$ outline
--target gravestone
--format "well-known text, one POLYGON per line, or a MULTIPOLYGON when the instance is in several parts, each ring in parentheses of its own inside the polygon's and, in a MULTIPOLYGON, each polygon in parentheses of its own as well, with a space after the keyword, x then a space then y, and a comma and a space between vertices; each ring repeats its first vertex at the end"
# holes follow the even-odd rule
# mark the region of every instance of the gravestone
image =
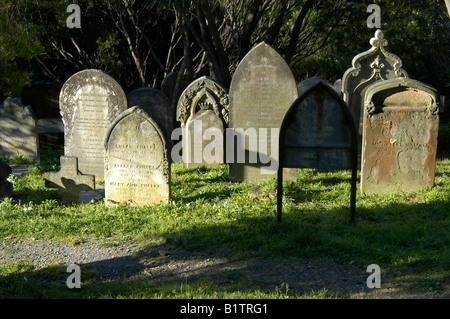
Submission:
POLYGON ((60 190, 62 202, 67 203, 79 203, 79 193, 82 191, 90 191, 95 189, 95 175, 86 175, 80 174, 78 167, 78 160, 76 157, 62 156, 60 158, 60 172, 44 172, 45 187, 50 188, 56 188, 60 190))
POLYGON ((4 197, 8 197, 12 195, 13 193, 13 187, 12 183, 7 180, 12 171, 11 167, 7 164, 0 160, 0 198, 4 197))
MULTIPOLYGON (((229 93, 229 127, 234 130, 233 140, 227 140, 227 144, 234 145, 232 158, 227 149, 227 160, 230 170, 230 180, 235 181, 243 181, 258 182, 268 178, 276 178, 277 174, 276 164, 278 164, 278 147, 279 129, 286 112, 298 96, 296 82, 290 68, 284 60, 271 46, 263 42, 248 52, 239 64, 232 78, 229 93), (258 142, 256 144, 245 136, 256 130, 258 142), (239 152, 244 152, 244 162, 239 160, 239 152), (245 139, 245 144, 241 147, 239 140, 245 139), (266 134, 262 129, 267 129, 266 134)), ((286 174, 287 179, 296 180, 297 170, 287 169, 286 174)))
POLYGON ((342 95, 350 110, 355 121, 355 124, 358 130, 358 134, 360 147, 362 142, 362 123, 365 91, 369 85, 377 82, 400 77, 408 77, 407 72, 401 68, 402 64, 401 58, 385 50, 388 42, 384 37, 384 33, 380 30, 376 30, 374 37, 370 39, 371 48, 370 49, 355 56, 352 61, 352 67, 346 70, 342 78, 341 84, 342 95))
POLYGON ((325 82, 328 86, 333 87, 340 95, 340 90, 332 84, 327 81, 326 81, 319 77, 313 76, 315 77, 311 77, 297 83, 298 96, 300 96, 306 92, 306 90, 310 89, 312 84, 314 84, 320 81, 325 82))
POLYGON ((365 194, 375 194, 395 192, 414 192, 434 185, 435 163, 439 122, 439 97, 437 91, 432 87, 424 83, 408 78, 399 78, 373 84, 366 90, 362 154, 361 179, 361 191, 365 194))
POLYGON ((176 82, 177 78, 177 74, 173 72, 169 72, 166 76, 161 83, 161 87, 160 88, 163 93, 168 97, 170 101, 172 101, 175 90, 176 82))
POLYGON ((332 86, 318 78, 311 78, 302 82, 302 93, 287 112, 281 125, 279 147, 280 164, 278 170, 278 188, 277 192, 278 202, 278 221, 281 221, 283 186, 283 167, 300 168, 337 169, 352 169, 350 211, 350 221, 354 223, 355 209, 357 165, 357 137, 356 130, 352 116, 346 104, 332 86))
POLYGON ((60 97, 60 110, 64 124, 64 136, 65 140, 64 151, 64 156, 73 156, 78 158, 79 171, 83 174, 94 174, 98 180, 104 180, 104 148, 103 143, 106 132, 109 126, 117 116, 127 109, 127 98, 121 86, 110 76, 103 71, 92 69, 87 69, 79 72, 70 77, 64 84, 61 90, 60 97))
POLYGON ((107 203, 123 203, 135 206, 141 206, 150 205, 162 202, 167 203, 170 197, 170 166, 168 160, 164 137, 162 132, 146 112, 136 107, 132 107, 121 114, 110 127, 107 133, 105 141, 105 199, 107 203))
POLYGON ((177 120, 181 123, 182 133, 182 147, 183 151, 182 155, 184 167, 192 167, 200 165, 211 165, 225 163, 225 130, 228 125, 228 92, 217 82, 211 78, 204 76, 194 81, 184 90, 179 99, 177 110, 177 120), (214 137, 213 141, 203 138, 207 129, 214 137), (206 152, 209 150, 208 146, 212 148, 211 152, 206 152))
POLYGON ((37 121, 31 107, 22 105, 20 99, 7 98, 0 107, 0 153, 5 154, 12 158, 19 154, 31 161, 39 161, 39 142, 37 128, 37 121))
POLYGON ((147 87, 143 87, 132 90, 127 96, 129 107, 137 106, 145 111, 156 123, 163 133, 170 151, 171 140, 171 136, 173 128, 173 123, 175 115, 175 112, 172 108, 169 98, 158 89, 147 87))

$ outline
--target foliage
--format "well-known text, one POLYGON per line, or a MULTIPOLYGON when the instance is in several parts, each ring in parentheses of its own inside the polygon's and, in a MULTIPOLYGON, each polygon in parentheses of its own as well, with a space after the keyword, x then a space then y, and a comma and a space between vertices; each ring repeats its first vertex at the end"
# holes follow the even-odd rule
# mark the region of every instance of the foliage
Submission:
POLYGON ((342 76, 346 69, 350 67, 353 58, 356 54, 370 49, 369 40, 373 37, 375 30, 367 28, 366 20, 370 13, 366 13, 367 6, 372 3, 380 5, 381 13, 381 26, 388 41, 388 51, 393 53, 400 57, 403 63, 403 67, 411 77, 435 86, 442 95, 450 95, 450 70, 448 65, 450 48, 448 37, 450 33, 450 20, 447 14, 444 1, 438 0, 416 1, 417 0, 387 1, 369 0, 371 1, 346 1, 344 5, 336 7, 336 15, 340 20, 333 34, 328 40, 327 45, 317 52, 309 59, 292 66, 296 72, 297 77, 303 78, 312 74, 323 77, 328 81, 333 82, 342 76), (310 61, 314 62, 310 67, 310 61))
POLYGON ((39 42, 35 40, 30 30, 24 25, 14 21, 0 8, 0 92, 6 96, 10 96, 15 92, 20 92, 23 87, 31 82, 31 72, 26 66, 28 62, 36 55, 42 52, 42 48, 39 42))
POLYGON ((5 0, 0 3, 0 8, 8 23, 15 26, 16 44, 28 41, 36 44, 40 49, 21 45, 17 48, 8 47, 8 51, 15 54, 7 63, 1 63, 0 68, 9 75, 5 79, 18 91, 23 83, 31 80, 30 71, 34 74, 33 80, 56 79, 64 82, 67 77, 81 69, 96 68, 107 71, 117 79, 127 91, 139 86, 159 87, 165 75, 172 71, 178 74, 178 85, 174 97, 176 101, 185 84, 202 75, 209 75, 227 87, 238 63, 249 50, 260 41, 266 41, 282 54, 291 66, 298 82, 308 76, 320 76, 332 82, 341 77, 355 55, 368 49, 374 30, 366 27, 367 4, 374 3, 381 5, 381 22, 389 43, 389 51, 395 53, 403 60, 404 68, 412 77, 436 86, 442 95, 448 94, 449 73, 448 62, 449 43, 447 39, 450 27, 444 1, 440 0, 364 1, 284 0, 280 1, 244 0, 233 1, 213 0, 179 0, 147 1, 125 0, 106 1, 78 0, 82 14, 81 29, 68 29, 65 23, 68 14, 65 7, 72 1, 49 1, 20 0, 13 3, 5 0), (21 60, 31 61, 31 63, 24 65, 21 60))

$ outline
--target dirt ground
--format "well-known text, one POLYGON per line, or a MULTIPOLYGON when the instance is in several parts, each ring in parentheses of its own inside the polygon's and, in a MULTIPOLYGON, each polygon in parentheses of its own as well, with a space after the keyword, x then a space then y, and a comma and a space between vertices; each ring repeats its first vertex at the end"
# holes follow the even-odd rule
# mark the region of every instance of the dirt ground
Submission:
POLYGON ((366 282, 369 275, 365 269, 352 265, 318 264, 288 260, 264 260, 256 259, 235 261, 221 254, 188 253, 168 244, 156 246, 145 246, 142 242, 134 240, 117 242, 111 239, 103 240, 89 240, 74 244, 45 240, 18 240, 10 237, 0 241, 0 264, 23 261, 33 263, 37 268, 58 263, 64 265, 79 264, 82 272, 84 267, 96 270, 100 281, 150 281, 160 284, 172 282, 179 283, 210 282, 220 287, 236 287, 242 290, 278 291, 282 293, 288 292, 301 294, 326 289, 328 293, 340 298, 427 299, 450 299, 449 282, 430 281, 429 287, 411 283, 411 276, 398 273, 391 274, 381 271, 381 288, 368 289, 366 282))

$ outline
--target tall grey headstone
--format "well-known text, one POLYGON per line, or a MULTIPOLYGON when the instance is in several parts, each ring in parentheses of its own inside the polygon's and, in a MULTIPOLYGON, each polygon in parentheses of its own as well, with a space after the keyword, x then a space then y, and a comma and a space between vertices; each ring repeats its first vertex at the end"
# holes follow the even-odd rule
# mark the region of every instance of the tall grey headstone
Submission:
POLYGON ((376 83, 368 87, 365 98, 365 109, 363 125, 363 135, 361 177, 361 191, 365 194, 375 194, 395 192, 414 192, 434 185, 435 167, 435 161, 437 149, 437 139, 439 124, 439 95, 434 88, 424 83, 408 78, 399 78, 376 83))
POLYGON ((124 111, 113 123, 108 130, 104 143, 105 151, 105 199, 107 203, 123 203, 134 206, 145 206, 162 202, 167 203, 170 198, 170 169, 164 137, 156 122, 152 120, 146 112, 135 106, 124 111))
POLYGON ((32 161, 39 161, 39 143, 37 127, 37 120, 31 108, 32 107, 22 105, 20 99, 7 98, 0 107, 0 153, 5 154, 12 158, 19 154, 32 161))
MULTIPOLYGON (((232 79, 229 92, 229 104, 230 128, 234 129, 236 134, 233 138, 235 142, 227 140, 227 144, 232 142, 235 146, 234 151, 234 158, 229 160, 227 150, 227 158, 230 168, 230 179, 234 181, 243 181, 258 182, 268 178, 277 178, 277 169, 272 169, 271 165, 278 162, 278 145, 272 145, 271 141, 277 141, 273 144, 278 144, 279 133, 270 134, 279 129, 286 112, 298 96, 296 82, 290 68, 284 60, 271 46, 263 42, 256 46, 242 59, 235 72, 232 79), (254 128, 258 135, 257 149, 251 146, 250 140, 245 137, 246 133, 250 133, 254 128), (239 162, 238 152, 245 152, 245 163, 239 162), (239 145, 239 139, 246 139, 243 147, 239 145), (266 137, 261 134, 261 129, 266 129, 266 137), (237 129, 244 129, 243 133, 239 133, 237 129), (257 162, 253 163, 256 156, 257 162), (264 160, 260 161, 263 156, 264 160)), ((286 169, 285 173, 286 179, 296 180, 296 169, 286 169)))
POLYGON ((161 91, 155 88, 146 87, 143 87, 132 90, 127 96, 129 106, 132 107, 137 106, 145 111, 156 123, 163 133, 168 146, 171 146, 171 136, 173 128, 173 123, 175 115, 175 112, 172 108, 169 98, 161 91))
POLYGON ((183 160, 184 167, 190 167, 200 165, 210 165, 224 163, 225 149, 225 130, 228 125, 228 91, 214 79, 204 76, 192 82, 183 92, 180 97, 177 108, 177 120, 181 123, 182 133, 182 138, 183 160), (206 130, 212 136, 205 136, 206 130), (210 146, 212 148, 211 152, 208 151, 210 146))
POLYGON ((95 175, 97 180, 104 180, 104 147, 103 142, 108 128, 117 116, 127 109, 127 98, 120 84, 109 75, 101 70, 87 69, 79 72, 70 77, 64 84, 61 90, 60 97, 60 110, 64 124, 64 133, 65 143, 64 152, 65 156, 78 157, 78 168, 81 173, 95 175))

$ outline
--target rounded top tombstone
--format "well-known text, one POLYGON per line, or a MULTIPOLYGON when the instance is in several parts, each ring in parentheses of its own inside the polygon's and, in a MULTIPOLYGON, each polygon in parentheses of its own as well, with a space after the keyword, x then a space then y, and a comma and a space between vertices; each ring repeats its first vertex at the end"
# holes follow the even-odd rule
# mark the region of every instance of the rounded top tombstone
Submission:
POLYGON ((104 155, 103 140, 107 129, 117 116, 127 109, 127 98, 125 92, 117 81, 112 77, 103 71, 94 69, 87 69, 79 72, 70 77, 64 84, 60 93, 60 112, 64 121, 65 155, 70 156, 78 157, 79 163, 79 169, 82 174, 91 174, 95 175, 97 179, 103 180, 104 173, 103 160, 104 155))

